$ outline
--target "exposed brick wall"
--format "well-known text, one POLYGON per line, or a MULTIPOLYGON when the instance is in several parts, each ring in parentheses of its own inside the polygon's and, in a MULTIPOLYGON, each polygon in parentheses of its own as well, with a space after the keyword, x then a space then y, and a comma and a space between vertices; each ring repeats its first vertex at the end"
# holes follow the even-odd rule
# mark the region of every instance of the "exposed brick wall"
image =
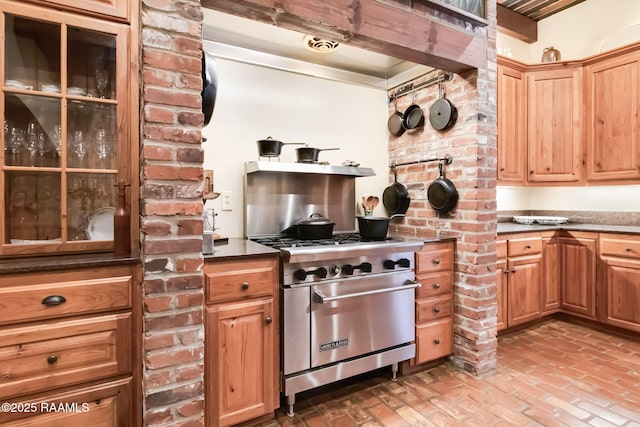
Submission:
MULTIPOLYGON (((424 128, 407 132, 399 137, 389 137, 390 160, 400 163, 433 158, 443 158, 447 153, 453 156, 453 163, 445 168, 446 177, 456 185, 460 198, 457 208, 447 215, 440 215, 428 205, 427 188, 438 175, 437 162, 397 167, 397 180, 408 188, 412 201, 407 216, 395 229, 420 236, 436 233, 457 238, 455 271, 454 362, 460 367, 475 374, 483 374, 495 368, 496 358, 496 311, 495 248, 497 216, 496 211, 496 110, 495 106, 496 76, 495 49, 495 2, 487 2, 490 26, 486 28, 490 61, 485 68, 454 76, 453 80, 443 83, 447 97, 458 110, 458 118, 454 127, 444 132, 435 131, 428 122, 429 108, 438 97, 438 86, 434 85, 417 91, 414 101, 421 106, 427 116, 424 128)), ((398 99, 398 109, 403 112, 414 100, 414 95, 410 94, 398 99)), ((390 104, 389 115, 395 110, 390 104)))
POLYGON ((204 356, 202 246, 202 171, 203 153, 200 130, 203 123, 201 108, 201 29, 202 13, 199 1, 177 0, 142 0, 142 58, 141 189, 141 242, 144 270, 143 293, 143 417, 145 426, 204 426, 204 356))

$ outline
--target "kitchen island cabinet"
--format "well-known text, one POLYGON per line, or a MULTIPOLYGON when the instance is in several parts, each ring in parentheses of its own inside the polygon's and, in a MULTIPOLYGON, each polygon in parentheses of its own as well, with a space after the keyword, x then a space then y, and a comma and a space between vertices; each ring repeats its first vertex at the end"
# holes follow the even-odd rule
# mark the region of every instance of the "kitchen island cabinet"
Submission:
POLYGON ((243 422, 271 413, 279 407, 279 314, 279 272, 277 252, 269 254, 211 260, 204 265, 206 306, 205 325, 205 384, 206 418, 208 426, 227 426, 243 422))
POLYGON ((6 402, 29 403, 33 411, 0 412, 0 426, 94 424, 101 420, 105 426, 138 426, 141 420, 139 376, 140 321, 139 296, 140 273, 138 264, 115 266, 0 275, 0 310, 3 314, 0 324, 0 393, 6 402), (78 410, 71 412, 48 412, 45 405, 56 402, 78 404, 78 410))
POLYGON ((416 253, 416 260, 415 267, 417 280, 422 286, 416 290, 416 357, 410 364, 420 364, 450 355, 453 350, 453 283, 454 241, 443 241, 441 242, 426 242, 420 252, 416 253))
POLYGON ((601 234, 599 241, 599 263, 600 271, 598 288, 601 296, 598 309, 599 313, 599 320, 608 324, 640 332, 640 237, 621 234, 601 234))

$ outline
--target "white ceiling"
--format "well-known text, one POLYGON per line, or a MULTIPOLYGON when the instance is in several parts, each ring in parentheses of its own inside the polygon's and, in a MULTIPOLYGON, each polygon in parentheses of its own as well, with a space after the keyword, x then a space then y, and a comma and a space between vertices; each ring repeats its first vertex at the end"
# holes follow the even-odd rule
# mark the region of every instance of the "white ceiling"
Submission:
POLYGON ((317 52, 310 49, 304 44, 304 34, 248 19, 203 8, 203 38, 205 42, 205 50, 216 56, 234 60, 342 81, 387 89, 400 85, 431 70, 430 67, 417 64, 343 44, 336 50, 329 52, 317 52))

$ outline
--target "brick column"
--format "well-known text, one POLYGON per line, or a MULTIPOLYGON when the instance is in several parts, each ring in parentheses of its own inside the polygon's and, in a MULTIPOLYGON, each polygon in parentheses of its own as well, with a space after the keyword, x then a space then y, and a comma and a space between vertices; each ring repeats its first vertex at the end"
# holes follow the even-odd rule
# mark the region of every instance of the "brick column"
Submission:
POLYGON ((140 170, 141 174, 141 240, 143 271, 143 417, 145 426, 204 426, 204 356, 202 246, 202 175, 203 151, 201 144, 201 128, 204 120, 201 111, 201 27, 202 15, 200 2, 184 0, 142 0, 141 23, 142 65, 141 70, 142 109, 140 170))

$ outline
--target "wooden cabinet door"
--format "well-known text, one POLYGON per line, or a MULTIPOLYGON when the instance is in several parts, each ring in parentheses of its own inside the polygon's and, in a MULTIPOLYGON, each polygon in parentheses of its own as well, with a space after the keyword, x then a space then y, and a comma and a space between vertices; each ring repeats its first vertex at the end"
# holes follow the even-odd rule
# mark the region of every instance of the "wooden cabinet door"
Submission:
POLYGON ((508 287, 507 289, 508 277, 507 263, 506 259, 498 259, 496 265, 496 277, 497 321, 496 326, 498 331, 505 329, 507 326, 507 308, 508 304, 507 297, 508 287))
POLYGON ((596 315, 595 305, 596 273, 596 238, 576 237, 561 237, 562 247, 562 278, 561 282, 562 288, 561 309, 576 314, 595 319, 596 315))
POLYGON ((101 16, 105 15, 117 18, 127 21, 130 19, 130 0, 40 0, 39 2, 49 3, 53 5, 57 8, 62 8, 68 10, 72 10, 79 11, 84 14, 101 16))
POLYGON ((207 425, 216 426, 226 426, 238 423, 267 414, 278 407, 278 381, 277 350, 274 339, 278 322, 274 317, 273 309, 274 303, 272 298, 233 303, 221 304, 207 309, 207 377, 207 411, 209 418, 207 425))
POLYGON ((606 293, 606 315, 604 321, 609 324, 640 332, 640 260, 612 258, 606 258, 602 264, 604 268, 604 272, 602 276, 604 283, 604 289, 606 293))
POLYGON ((508 325, 509 327, 535 319, 540 316, 541 294, 542 267, 541 263, 542 259, 541 255, 526 257, 509 259, 507 265, 509 269, 508 282, 508 291, 507 295, 508 303, 508 325))
POLYGON ((640 52, 634 52, 622 56, 618 56, 589 65, 585 68, 586 126, 587 155, 586 160, 586 179, 591 180, 640 179, 640 144, 638 130, 640 122, 640 52))
POLYGON ((560 306, 560 301, 561 289, 560 285, 561 271, 561 241, 556 237, 545 237, 543 240, 543 270, 542 299, 541 314, 544 315, 552 313, 558 310, 560 306))
POLYGON ((526 104, 525 93, 525 81, 523 72, 505 65, 499 64, 497 78, 497 118, 498 132, 497 136, 498 142, 498 179, 506 184, 523 183, 525 179, 526 116, 525 111, 526 104))
POLYGON ((581 177, 582 147, 582 74, 581 68, 561 68, 563 69, 533 71, 527 74, 528 153, 527 157, 528 167, 528 181, 539 181, 558 182, 579 181, 581 177))

